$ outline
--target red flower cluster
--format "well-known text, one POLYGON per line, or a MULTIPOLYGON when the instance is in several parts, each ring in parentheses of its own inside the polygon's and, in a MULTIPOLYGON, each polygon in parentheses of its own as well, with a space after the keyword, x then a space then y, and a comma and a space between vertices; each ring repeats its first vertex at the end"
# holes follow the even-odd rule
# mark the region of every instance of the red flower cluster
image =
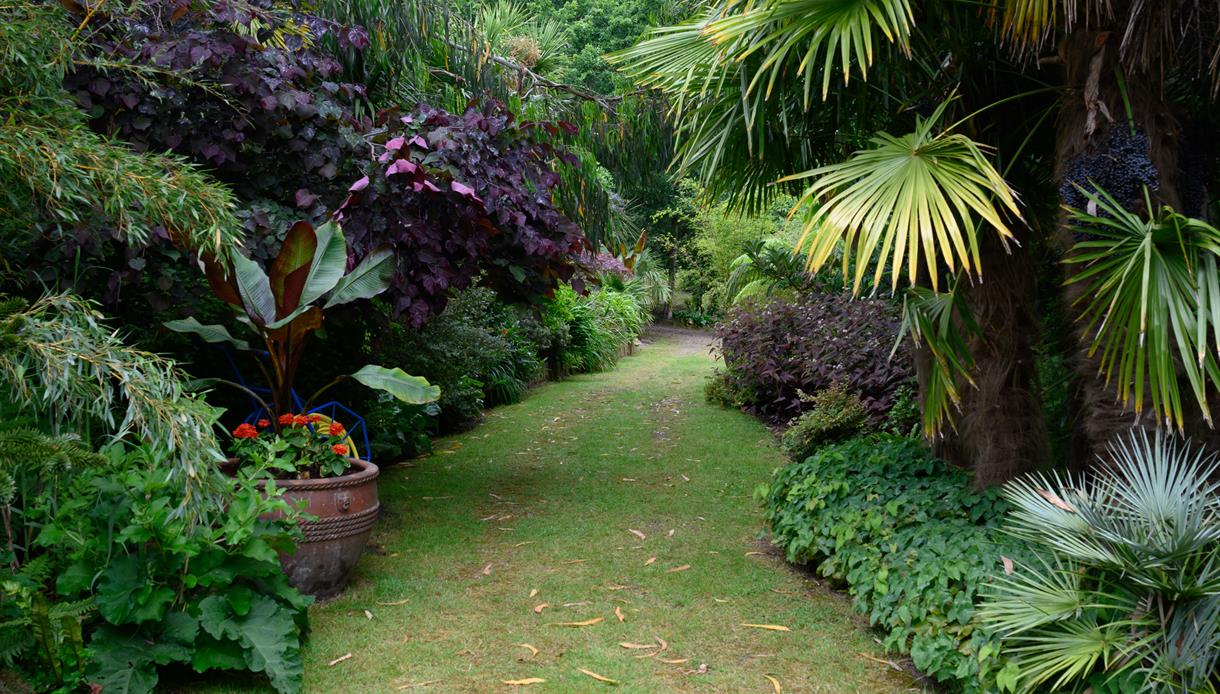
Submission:
POLYGON ((335 444, 331 446, 332 451, 338 455, 342 456, 346 456, 349 451, 348 446, 341 444, 335 444))
POLYGON ((294 419, 293 415, 289 414, 281 414, 278 419, 278 423, 282 426, 287 426, 293 424, 294 419))
POLYGON ((258 435, 258 430, 252 425, 248 423, 241 423, 232 433, 233 437, 239 439, 247 439, 256 438, 258 435))
POLYGON ((257 427, 260 429, 265 429, 271 425, 270 420, 266 419, 259 419, 257 422, 257 427))
POLYGON ((340 423, 336 421, 332 421, 330 424, 328 433, 332 436, 341 436, 345 434, 345 430, 344 426, 340 423))

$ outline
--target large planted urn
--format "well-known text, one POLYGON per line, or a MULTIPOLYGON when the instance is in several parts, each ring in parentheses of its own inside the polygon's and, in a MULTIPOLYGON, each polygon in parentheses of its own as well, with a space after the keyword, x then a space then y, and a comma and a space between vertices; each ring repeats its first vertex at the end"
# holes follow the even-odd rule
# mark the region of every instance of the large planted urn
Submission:
POLYGON ((377 485, 378 467, 367 461, 353 460, 350 470, 344 476, 309 479, 275 480, 276 488, 284 490, 282 498, 295 506, 300 500, 306 501, 304 511, 317 519, 298 523, 304 535, 294 554, 281 554, 281 563, 291 583, 302 592, 323 599, 336 596, 344 589, 364 549, 380 509, 377 485))

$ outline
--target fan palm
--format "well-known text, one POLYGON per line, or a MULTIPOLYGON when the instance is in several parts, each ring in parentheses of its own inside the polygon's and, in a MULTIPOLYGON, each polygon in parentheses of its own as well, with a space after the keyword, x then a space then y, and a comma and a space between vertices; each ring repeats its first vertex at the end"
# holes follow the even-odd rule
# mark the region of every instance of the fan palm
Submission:
POLYGON ((1217 470, 1215 458, 1158 434, 1132 433, 1112 445, 1113 468, 1082 478, 1036 475, 1009 482, 1004 492, 1014 507, 1008 522, 1007 531, 1031 544, 1038 556, 1036 565, 1016 564, 1009 575, 997 577, 980 610, 981 623, 999 632, 1005 649, 1017 662, 1021 691, 1035 691, 1048 685, 1055 691, 1080 691, 1117 679, 1122 691, 1212 691, 1220 653, 1220 484, 1209 480, 1217 470))
POLYGON ((726 283, 725 292, 734 303, 753 296, 771 296, 777 292, 806 289, 812 285, 814 277, 807 272, 801 255, 788 243, 780 239, 757 239, 748 245, 744 252, 731 262, 729 278, 726 283))
MULTIPOLYGON (((961 276, 961 304, 982 317, 981 332, 964 344, 978 359, 932 360, 966 387, 972 380, 966 369, 1025 369, 977 380, 990 384, 988 407, 1019 396, 1037 382, 1028 345, 1036 287, 1034 252, 1050 257, 1050 247, 1071 247, 1073 231, 1053 205, 1039 205, 1087 153, 1119 179, 1137 156, 1153 163, 1157 183, 1147 216, 1159 220, 1161 205, 1183 208, 1175 133, 1180 113, 1193 104, 1192 118, 1212 119, 1209 104, 1220 85, 1220 8, 1194 0, 986 0, 982 3, 941 0, 717 0, 686 23, 656 29, 637 45, 610 57, 629 77, 668 96, 678 138, 675 165, 739 208, 758 208, 773 196, 808 181, 795 214, 806 214, 804 246, 814 270, 838 252, 857 292, 871 263, 930 290, 961 276), (1119 151, 1109 133, 1129 129, 1147 151, 1119 151), (1022 249, 1008 256, 986 250, 997 246, 1022 249), (1170 106, 1165 85, 1172 83, 1178 104, 1170 106), (1058 46, 1058 55, 1034 57, 1049 46, 1058 46), (1021 203, 1013 189, 1024 187, 1027 202, 1021 203), (984 283, 990 273, 1006 286, 984 283)), ((1196 355, 1211 326, 1210 262, 1195 263, 1204 245, 1157 243, 1164 274, 1132 284, 1131 265, 1097 261, 1101 246, 1079 247, 1084 259, 1068 265, 1068 273, 1087 272, 1068 290, 1081 325, 1077 337, 1096 357, 1083 364, 1085 431, 1097 452, 1115 430, 1130 426, 1130 414, 1115 418, 1103 405, 1126 395, 1128 411, 1146 406, 1179 429, 1190 424, 1183 400, 1207 415, 1206 398, 1217 390, 1211 359, 1196 355), (1130 303, 1092 300, 1117 287, 1143 287, 1143 320, 1128 320, 1130 303)), ((910 331, 933 354, 960 354, 963 345, 934 344, 945 331, 910 331)), ((1109 192, 1120 209, 1137 210, 1147 206, 1124 185, 1109 192)), ((995 416, 1038 416, 1037 408, 996 408, 995 416)), ((1045 427, 1014 424, 1005 429, 1043 437, 1045 427)), ((1039 461, 1022 459, 999 465, 1014 472, 1039 461)), ((1040 447, 1014 445, 994 447, 1014 453, 1040 447)), ((1217 172, 1201 171, 1204 191, 1217 172)), ((1100 186, 1089 184, 1088 193, 1101 197, 1100 186)), ((985 426, 969 430, 990 437, 985 426)))

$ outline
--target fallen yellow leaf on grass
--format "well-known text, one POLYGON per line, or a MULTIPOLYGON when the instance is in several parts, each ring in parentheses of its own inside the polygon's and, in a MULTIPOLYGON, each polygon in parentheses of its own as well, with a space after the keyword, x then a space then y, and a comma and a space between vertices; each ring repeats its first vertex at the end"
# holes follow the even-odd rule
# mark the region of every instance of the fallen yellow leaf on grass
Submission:
POLYGON ((666 570, 665 573, 673 573, 687 570, 691 568, 691 565, 687 564, 688 565, 683 565, 671 568, 666 570))
POLYGON ((769 675, 763 675, 772 685, 775 694, 782 694, 782 688, 780 683, 777 678, 769 675))
POLYGON ((532 677, 516 680, 503 680, 504 684, 512 686, 523 686, 543 683, 547 680, 537 677, 532 677))
POLYGON ((614 612, 616 616, 620 622, 625 622, 625 616, 620 607, 616 606, 614 612))
POLYGON ((344 655, 337 658, 329 662, 328 665, 332 667, 337 664, 345 661, 353 657, 353 654, 349 652, 344 655))
POLYGON ((646 535, 642 532, 634 529, 628 528, 627 531, 639 538, 641 541, 646 540, 646 535))
POLYGON ((618 681, 588 670, 581 668, 576 668, 582 673, 594 679, 605 683, 618 685, 618 681))
POLYGON ((408 689, 420 688, 439 683, 443 680, 432 680, 416 683, 410 683, 399 686, 396 688, 400 691, 408 689))
POLYGON ((539 591, 535 588, 536 589, 531 589, 531 590, 528 597, 533 598, 537 595, 539 591))
POLYGON ((605 620, 603 617, 599 617, 580 622, 570 622, 552 623, 551 626, 579 627, 590 626, 597 624, 605 620))
POLYGON ((745 556, 762 555, 764 554, 764 552, 758 551, 750 551, 745 553, 745 556))
POLYGON ((401 600, 386 602, 379 601, 375 604, 382 606, 397 606, 405 604, 409 602, 409 599, 403 599, 401 600))
POLYGON ((482 569, 481 573, 486 576, 491 574, 491 570, 493 565, 489 563, 482 569))
POLYGON ((752 628, 775 631, 787 632, 791 631, 789 627, 778 625, 743 623, 742 627, 752 628))
POLYGON ((520 647, 528 649, 531 653, 531 657, 535 656, 540 652, 537 648, 530 644, 526 643, 521 643, 523 644, 518 644, 520 647))
POLYGON ((654 563, 658 559, 655 557, 656 556, 648 558, 644 564, 644 566, 652 565, 650 564, 654 563))
POLYGON ((658 661, 669 664, 679 664, 683 663, 688 662, 689 658, 673 659, 657 658, 658 661))
POLYGON ((549 607, 549 603, 542 603, 535 606, 533 610, 536 614, 540 614, 545 608, 549 607))
POLYGON ((619 644, 622 648, 629 649, 648 649, 657 648, 656 644, 640 644, 628 642, 620 642, 619 644))
POLYGON ((654 637, 656 641, 660 646, 660 651, 664 651, 668 649, 668 645, 666 641, 658 636, 654 637))

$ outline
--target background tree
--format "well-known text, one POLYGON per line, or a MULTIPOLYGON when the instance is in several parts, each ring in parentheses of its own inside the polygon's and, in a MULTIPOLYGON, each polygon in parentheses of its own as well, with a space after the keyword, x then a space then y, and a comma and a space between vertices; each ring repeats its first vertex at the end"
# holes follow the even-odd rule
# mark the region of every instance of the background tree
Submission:
POLYGON ((673 318, 673 294, 677 288, 677 275, 679 270, 690 267, 694 263, 696 250, 695 243, 699 217, 699 208, 697 201, 699 189, 693 181, 683 180, 678 185, 669 205, 654 212, 649 219, 650 223, 648 230, 649 248, 655 256, 657 264, 667 272, 670 296, 666 304, 666 319, 673 318))

